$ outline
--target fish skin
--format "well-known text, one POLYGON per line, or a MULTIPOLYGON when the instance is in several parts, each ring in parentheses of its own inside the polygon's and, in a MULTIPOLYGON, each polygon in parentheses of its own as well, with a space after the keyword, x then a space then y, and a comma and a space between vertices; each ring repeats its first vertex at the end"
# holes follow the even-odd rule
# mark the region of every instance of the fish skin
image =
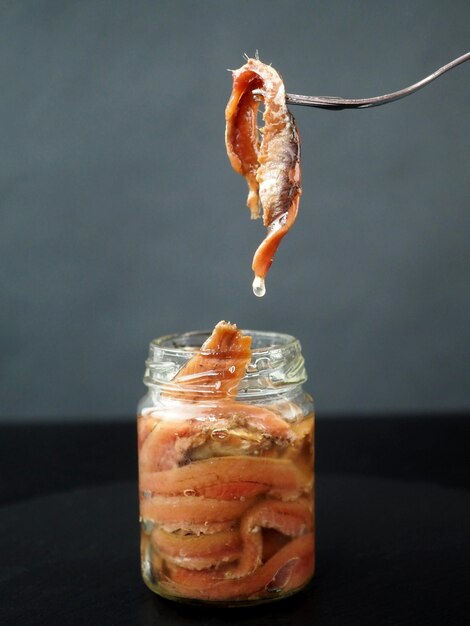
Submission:
POLYGON ((236 560, 240 557, 242 545, 240 533, 234 529, 212 534, 197 535, 193 534, 182 534, 169 533, 161 528, 157 528, 152 532, 151 539, 152 544, 165 559, 172 563, 188 569, 202 570, 236 560))
POLYGON ((293 538, 301 536, 312 530, 313 524, 312 510, 307 500, 303 499, 293 502, 285 502, 273 500, 263 500, 247 511, 243 516, 240 523, 240 532, 243 543, 243 547, 241 557, 236 568, 226 574, 226 578, 241 578, 254 572, 262 563, 264 539, 260 531, 263 527, 275 530, 286 536, 293 538))
POLYGON ((252 265, 255 276, 264 280, 269 270, 280 242, 293 225, 297 216, 301 192, 300 140, 294 118, 287 108, 283 81, 275 69, 251 57, 242 67, 232 72, 233 80, 232 92, 225 111, 226 127, 225 137, 227 153, 233 169, 247 180, 249 191, 247 204, 254 219, 260 216, 260 204, 263 210, 263 222, 267 229, 266 237, 255 252, 252 265), (258 138, 257 117, 259 99, 264 102, 265 109, 263 117, 262 142, 258 138))
POLYGON ((160 583, 163 589, 169 594, 208 601, 231 600, 244 600, 273 595, 276 591, 285 593, 296 590, 305 584, 313 576, 315 561, 313 533, 309 533, 290 541, 250 575, 237 579, 228 579, 224 576, 230 565, 213 570, 193 571, 169 564, 170 577, 166 580, 162 579, 160 583), (278 582, 278 587, 273 586, 278 575, 284 571, 283 580, 278 582))
POLYGON ((241 515, 254 503, 254 499, 238 500, 223 500, 192 496, 172 496, 170 497, 157 495, 152 497, 140 496, 140 514, 142 519, 161 525, 190 532, 213 532, 219 532, 219 528, 226 529, 236 524, 241 515), (211 529, 211 525, 215 525, 216 530, 211 529))
MULTIPOLYGON (((227 451, 243 453, 243 447, 250 435, 257 435, 260 440, 256 446, 258 451, 270 448, 273 444, 286 447, 297 438, 290 424, 266 407, 259 407, 234 401, 228 398, 219 400, 217 404, 203 406, 196 403, 184 409, 188 417, 184 420, 168 419, 158 419, 165 417, 165 408, 138 419, 139 445, 139 466, 141 475, 147 472, 169 470, 177 467, 191 457, 191 451, 205 446, 207 452, 222 453, 224 443, 227 451), (211 435, 218 431, 232 433, 227 440, 220 442, 211 435)), ((247 446, 245 453, 251 451, 247 446)))
POLYGON ((199 461, 195 461, 187 465, 173 469, 157 472, 142 472, 140 478, 140 490, 166 496, 181 495, 189 489, 193 495, 208 497, 214 497, 208 490, 216 491, 221 499, 235 499, 234 495, 230 494, 229 498, 223 497, 223 485, 228 483, 234 491, 237 483, 241 483, 238 497, 246 497, 250 494, 243 489, 246 482, 249 493, 251 485, 260 486, 258 493, 264 493, 272 491, 282 497, 282 492, 286 491, 290 500, 293 495, 297 496, 311 488, 311 484, 305 475, 289 460, 249 456, 231 456, 229 457, 216 457, 199 461))

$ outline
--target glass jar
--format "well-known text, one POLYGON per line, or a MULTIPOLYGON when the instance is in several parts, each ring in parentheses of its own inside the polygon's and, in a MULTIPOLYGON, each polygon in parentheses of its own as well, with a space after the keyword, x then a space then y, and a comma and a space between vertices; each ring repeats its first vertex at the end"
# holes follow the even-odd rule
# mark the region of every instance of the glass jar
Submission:
POLYGON ((210 382, 211 371, 204 372, 200 385, 185 389, 184 382, 175 382, 176 375, 198 351, 210 333, 194 332, 163 337, 151 342, 144 380, 149 390, 138 406, 139 479, 142 575, 147 586, 159 595, 175 600, 228 605, 249 605, 283 598, 296 592, 307 584, 314 572, 314 415, 312 398, 301 389, 306 377, 300 343, 294 337, 269 332, 241 331, 251 337, 251 359, 234 395, 220 399, 210 382))

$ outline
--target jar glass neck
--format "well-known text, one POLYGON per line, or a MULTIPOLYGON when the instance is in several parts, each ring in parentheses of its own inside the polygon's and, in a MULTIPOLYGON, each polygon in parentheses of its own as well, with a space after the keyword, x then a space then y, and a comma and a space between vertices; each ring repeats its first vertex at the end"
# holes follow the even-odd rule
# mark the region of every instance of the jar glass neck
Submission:
MULTIPOLYGON (((258 398, 272 395, 289 394, 306 380, 306 374, 300 342, 292 336, 278 333, 244 330, 243 334, 252 337, 252 354, 245 375, 231 395, 240 399, 258 398)), ((189 332, 189 333, 170 335, 153 340, 150 344, 144 379, 145 384, 156 391, 161 390, 171 395, 176 388, 179 395, 184 394, 185 388, 184 382, 175 383, 175 377, 184 365, 197 354, 201 346, 209 336, 211 332, 189 332)), ((200 373, 206 383, 198 388, 192 380, 190 391, 194 395, 195 390, 204 399, 214 397, 215 393, 207 381, 211 371, 200 373)))

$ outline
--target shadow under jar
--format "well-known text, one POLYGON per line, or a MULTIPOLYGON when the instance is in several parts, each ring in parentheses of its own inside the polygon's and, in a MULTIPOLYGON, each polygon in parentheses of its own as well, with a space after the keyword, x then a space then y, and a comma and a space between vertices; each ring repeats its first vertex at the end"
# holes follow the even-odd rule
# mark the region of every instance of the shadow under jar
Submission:
MULTIPOLYGON (((149 390, 138 406, 139 480, 142 576, 147 586, 157 594, 174 600, 230 606, 250 605, 284 598, 302 589, 313 576, 315 559, 314 528, 314 415, 312 398, 301 389, 306 377, 300 343, 292 336, 266 332, 242 331, 252 339, 251 360, 236 390, 230 396, 218 397, 211 386, 177 383, 177 374, 198 351, 210 333, 190 333, 162 337, 151 342, 144 381, 149 390)), ((210 371, 201 379, 207 381, 210 371)))

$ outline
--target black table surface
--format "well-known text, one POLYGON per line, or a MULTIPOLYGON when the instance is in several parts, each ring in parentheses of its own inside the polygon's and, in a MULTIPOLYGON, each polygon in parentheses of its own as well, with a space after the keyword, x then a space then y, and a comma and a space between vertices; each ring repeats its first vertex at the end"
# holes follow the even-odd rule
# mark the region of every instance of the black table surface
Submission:
POLYGON ((317 571, 314 580, 304 591, 283 601, 258 607, 225 609, 182 605, 158 598, 144 586, 140 578, 135 424, 131 421, 93 424, 74 423, 5 425, 0 428, 0 625, 172 625, 316 625, 360 626, 367 625, 470 625, 470 416, 466 415, 415 416, 317 419, 316 450, 317 571))

